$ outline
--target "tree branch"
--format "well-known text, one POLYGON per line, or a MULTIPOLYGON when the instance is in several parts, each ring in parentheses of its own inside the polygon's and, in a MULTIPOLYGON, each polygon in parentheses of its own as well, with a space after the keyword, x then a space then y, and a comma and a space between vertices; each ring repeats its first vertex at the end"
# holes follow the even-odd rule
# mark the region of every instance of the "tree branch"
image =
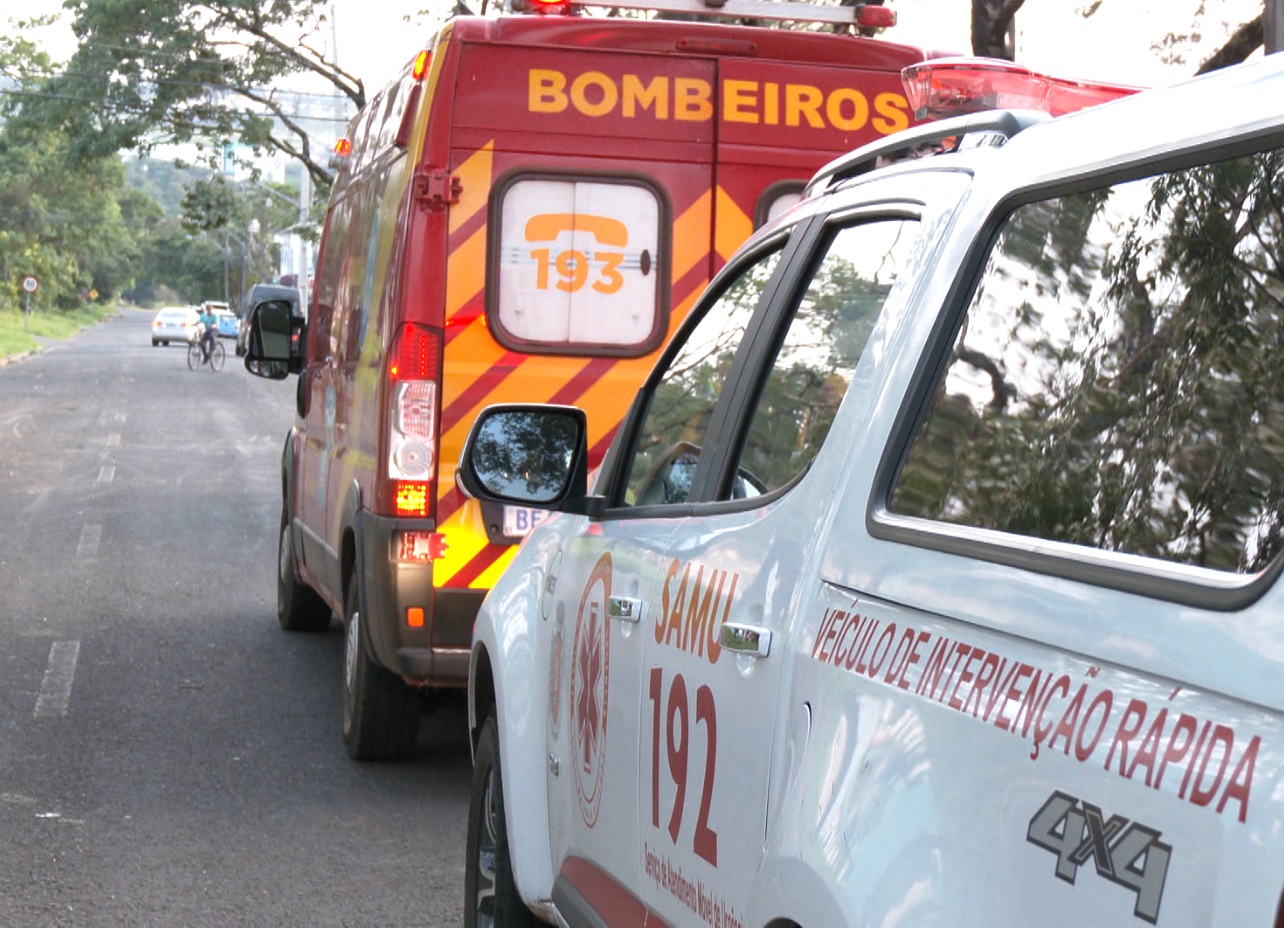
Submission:
POLYGON ((287 115, 271 97, 257 94, 246 88, 235 88, 236 92, 266 108, 299 139, 299 146, 290 145, 269 131, 268 140, 278 149, 302 162, 317 185, 322 188, 328 188, 333 180, 333 175, 326 167, 314 161, 311 155, 311 146, 307 132, 287 115))
POLYGON ((1243 24, 1232 34, 1225 44, 1201 65, 1195 74, 1203 74, 1243 62, 1264 43, 1264 12, 1252 20, 1243 24))
POLYGON ((283 41, 263 27, 257 16, 247 20, 238 15, 240 11, 234 8, 204 5, 204 9, 211 13, 219 23, 252 35, 295 62, 303 68, 323 78, 351 100, 359 111, 365 104, 364 84, 360 79, 326 60, 309 46, 301 42, 296 46, 283 41), (303 55, 297 50, 301 47, 308 51, 310 55, 303 55))

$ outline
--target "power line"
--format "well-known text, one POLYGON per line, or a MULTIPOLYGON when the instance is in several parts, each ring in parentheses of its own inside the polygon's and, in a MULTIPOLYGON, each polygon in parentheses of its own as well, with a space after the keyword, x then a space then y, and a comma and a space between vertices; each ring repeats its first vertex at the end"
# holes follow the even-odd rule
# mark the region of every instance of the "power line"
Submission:
MULTIPOLYGON (((0 95, 25 99, 45 99, 73 103, 81 103, 92 106, 110 107, 117 112, 129 112, 129 110, 116 107, 110 97, 91 97, 68 94, 61 94, 44 91, 34 91, 0 88, 0 95)), ((295 121, 305 121, 346 124, 349 117, 317 116, 296 112, 281 111, 280 116, 295 121)), ((257 112, 246 110, 227 109, 223 111, 233 116, 272 119, 279 115, 272 110, 257 112)), ((189 123, 188 128, 218 128, 215 126, 204 126, 189 123)), ((143 110, 135 110, 134 114, 141 114, 143 110)))
MULTIPOLYGON (((284 97, 316 99, 328 103, 339 101, 351 102, 351 98, 341 93, 318 93, 269 87, 251 89, 269 96, 274 94, 284 97)), ((228 84, 202 81, 189 81, 172 78, 154 78, 145 82, 149 86, 192 87, 227 93, 243 93, 228 84)), ((88 80, 99 80, 103 75, 87 76, 68 71, 58 72, 47 72, 35 75, 20 73, 11 75, 0 68, 0 77, 6 77, 17 82, 22 82, 34 79, 55 80, 62 79, 73 80, 84 77, 88 80)))

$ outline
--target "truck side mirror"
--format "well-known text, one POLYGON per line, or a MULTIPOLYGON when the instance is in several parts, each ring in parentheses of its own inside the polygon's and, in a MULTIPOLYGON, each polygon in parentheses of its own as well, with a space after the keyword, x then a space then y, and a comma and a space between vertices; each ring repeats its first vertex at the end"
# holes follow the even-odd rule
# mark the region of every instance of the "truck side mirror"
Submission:
POLYGON ((489 407, 480 414, 469 433, 461 459, 458 477, 465 492, 477 499, 556 510, 591 514, 596 510, 595 501, 586 494, 587 474, 586 423, 584 413, 575 407, 513 404, 489 407))
POLYGON ((283 379, 302 370, 303 363, 302 350, 304 321, 293 314, 290 302, 286 300, 269 300, 254 305, 249 316, 250 329, 245 358, 245 368, 252 374, 269 379, 283 379))

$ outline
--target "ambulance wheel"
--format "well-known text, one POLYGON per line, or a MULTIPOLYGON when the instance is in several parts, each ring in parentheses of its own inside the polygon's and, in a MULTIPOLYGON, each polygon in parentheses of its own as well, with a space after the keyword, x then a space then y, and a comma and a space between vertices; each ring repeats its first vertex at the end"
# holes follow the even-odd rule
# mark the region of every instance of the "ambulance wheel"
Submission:
POLYGON ((423 706, 421 695, 398 676, 370 659, 359 606, 358 581, 354 578, 349 587, 346 606, 342 721, 343 737, 349 756, 356 760, 380 761, 405 759, 415 748, 423 706))
POLYGON ((467 837, 465 888, 465 928, 532 928, 540 924, 525 905, 517 891, 512 871, 503 794, 499 745, 496 720, 492 714, 483 725, 475 753, 467 837))
POLYGON ((279 535, 277 589, 278 621, 283 630, 295 632, 316 632, 328 629, 331 619, 331 610, 313 588, 299 581, 294 558, 291 524, 287 514, 283 507, 279 535))

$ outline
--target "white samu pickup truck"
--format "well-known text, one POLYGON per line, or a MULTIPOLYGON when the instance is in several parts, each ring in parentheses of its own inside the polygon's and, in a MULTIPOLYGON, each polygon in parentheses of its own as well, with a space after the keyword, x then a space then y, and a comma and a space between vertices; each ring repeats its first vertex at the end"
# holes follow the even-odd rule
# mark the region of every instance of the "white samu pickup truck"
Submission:
POLYGON ((916 65, 905 76, 915 110, 933 116, 962 104, 976 112, 918 126, 838 160, 817 174, 800 204, 757 232, 718 276, 659 361, 590 486, 581 412, 562 406, 492 407, 473 428, 460 476, 467 491, 494 502, 553 510, 487 597, 475 627, 469 689, 476 766, 467 859, 467 923, 812 928, 843 926, 1279 926, 1284 854, 1284 296, 1284 56, 1051 117, 1028 106, 1094 95, 1092 87, 957 60, 916 65))

